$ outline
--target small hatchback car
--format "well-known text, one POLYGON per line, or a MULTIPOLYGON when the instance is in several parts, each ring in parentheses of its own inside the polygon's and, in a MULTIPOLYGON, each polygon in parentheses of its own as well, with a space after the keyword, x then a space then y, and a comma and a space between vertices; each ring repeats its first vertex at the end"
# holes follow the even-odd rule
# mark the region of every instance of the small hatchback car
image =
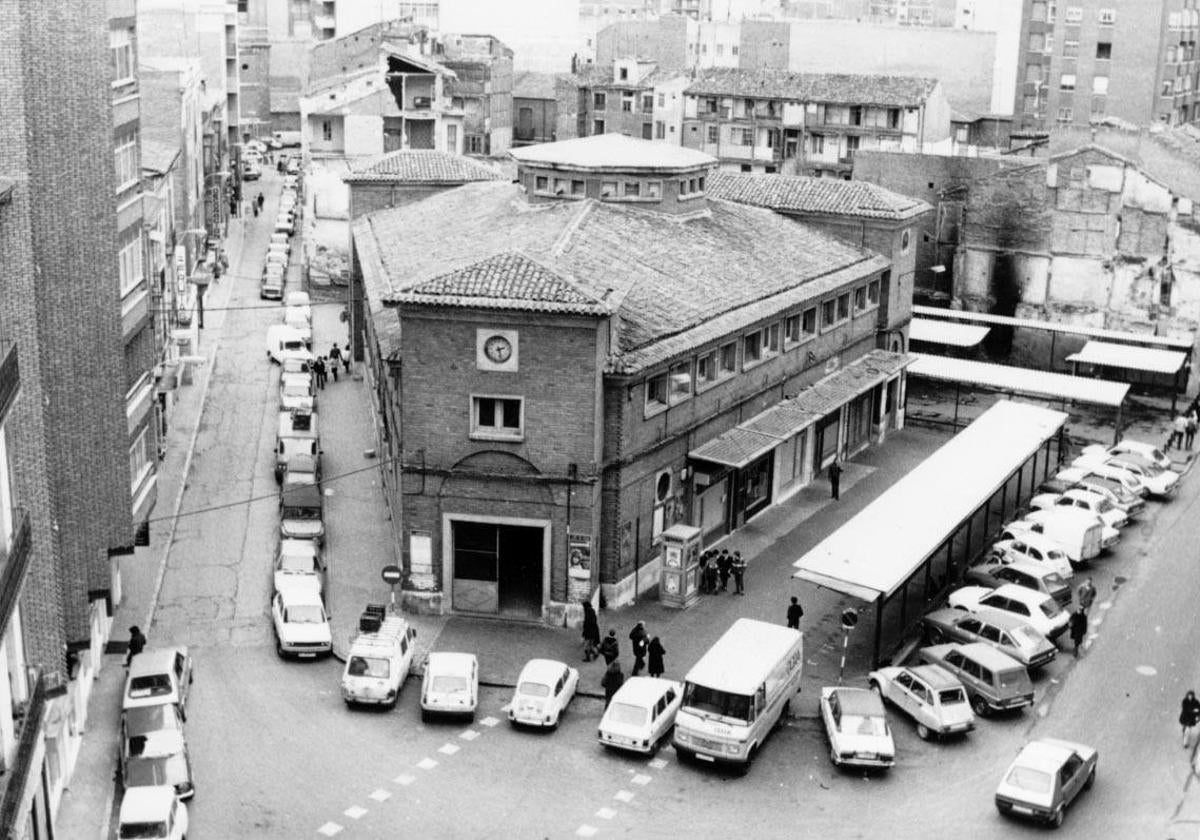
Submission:
POLYGON ((545 659, 532 659, 521 670, 513 698, 508 707, 508 718, 513 725, 556 728, 577 688, 579 676, 578 670, 567 666, 561 662, 545 659))
POLYGON ((995 804, 1000 813, 1006 815, 1021 815, 1044 821, 1055 827, 1062 826, 1066 809, 1082 790, 1090 789, 1094 783, 1098 758, 1098 751, 1082 744, 1057 739, 1043 738, 1031 742, 1022 749, 1005 773, 995 793, 995 804))
POLYGON ((682 697, 682 686, 673 680, 638 676, 627 679, 611 700, 598 727, 598 740, 601 746, 648 754, 653 752, 670 738, 682 697))
POLYGON ((420 704, 424 721, 436 714, 461 716, 474 718, 478 703, 478 666, 476 656, 468 653, 432 652, 428 656, 424 672, 420 704))
POLYGON ((165 647, 145 650, 133 657, 127 676, 123 698, 123 710, 139 707, 170 703, 176 705, 181 718, 186 719, 186 702, 194 676, 193 664, 186 647, 165 647))
POLYGON ((930 665, 911 667, 885 667, 869 673, 870 687, 914 720, 918 736, 924 741, 937 736, 963 734, 974 728, 975 717, 971 709, 965 689, 959 680, 941 669, 930 665))
POLYGON ((820 711, 830 745, 830 758, 836 766, 846 765, 871 768, 890 768, 895 762, 895 748, 883 703, 879 695, 868 689, 841 687, 823 687, 821 691, 820 711))
POLYGON ((119 812, 117 837, 121 840, 184 840, 188 830, 188 814, 186 805, 179 801, 170 784, 127 788, 124 792, 119 812))

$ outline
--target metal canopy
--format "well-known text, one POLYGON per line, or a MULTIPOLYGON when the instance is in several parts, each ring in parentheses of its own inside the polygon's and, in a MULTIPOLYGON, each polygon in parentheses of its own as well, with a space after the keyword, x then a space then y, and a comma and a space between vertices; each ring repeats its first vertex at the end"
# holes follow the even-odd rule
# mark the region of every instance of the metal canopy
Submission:
POLYGON ((975 347, 990 333, 990 327, 977 326, 946 321, 938 321, 914 317, 910 323, 910 340, 959 347, 975 347))
POLYGON ((934 307, 916 305, 912 307, 914 316, 924 316, 940 320, 949 319, 970 323, 999 325, 1040 330, 1051 332, 1084 336, 1116 342, 1122 342, 1145 346, 1165 347, 1190 351, 1194 341, 1193 337, 1176 338, 1052 322, 934 307))
POLYGON ((1121 407, 1129 389, 1129 384, 1029 369, 925 354, 911 354, 917 359, 909 368, 909 375, 948 382, 985 387, 1012 393, 1019 393, 1049 399, 1069 400, 1113 407, 1121 407))
POLYGON ((1066 413, 1003 399, 796 562, 794 576, 869 602, 894 593, 946 540, 965 521, 1009 480, 1013 473, 1058 432, 1070 416, 1066 413))
POLYGON ((1186 362, 1187 355, 1181 352, 1107 343, 1098 341, 1088 341, 1080 351, 1066 357, 1067 361, 1098 366, 1135 370, 1151 373, 1176 375, 1186 362))

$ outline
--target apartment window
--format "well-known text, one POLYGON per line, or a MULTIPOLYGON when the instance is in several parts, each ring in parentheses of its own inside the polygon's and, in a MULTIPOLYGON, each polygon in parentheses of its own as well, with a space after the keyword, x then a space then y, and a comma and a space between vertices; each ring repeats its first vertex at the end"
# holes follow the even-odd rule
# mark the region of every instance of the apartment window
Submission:
POLYGON ((760 330, 743 336, 743 368, 747 368, 759 362, 763 359, 763 331, 760 330))
POLYGON ((142 253, 140 236, 136 236, 118 250, 120 291, 122 298, 136 287, 142 280, 142 253))
POLYGON ((801 316, 797 314, 786 317, 784 324, 784 343, 785 347, 799 343, 801 339, 801 316))
POLYGON ((739 144, 745 146, 754 146, 754 133, 752 129, 731 129, 732 140, 735 144, 739 144))
POLYGON ((332 121, 328 120, 324 120, 322 123, 322 139, 326 142, 331 142, 333 138, 332 121))
POLYGON ((1064 20, 1069 23, 1077 23, 1082 21, 1083 15, 1083 11, 1082 7, 1073 6, 1069 6, 1065 9, 1064 20))
POLYGON ((116 173, 116 182, 118 191, 127 185, 138 180, 140 175, 138 163, 138 136, 136 131, 117 144, 114 149, 116 173))
POLYGON ((1057 19, 1057 3, 1052 1, 1047 3, 1047 14, 1046 21, 1049 23, 1054 23, 1057 19))
POLYGON ((601 119, 598 119, 593 121, 593 135, 600 135, 605 133, 605 121, 601 119))
POLYGON ((1112 42, 1098 42, 1096 46, 1096 58, 1099 60, 1111 60, 1112 54, 1112 42))
POLYGON ((519 398, 486 396, 472 396, 472 419, 471 436, 490 439, 523 439, 523 400, 519 398))
POLYGON ((719 104, 717 98, 707 98, 705 101, 705 111, 708 113, 714 114, 718 112, 718 108, 719 104))
POLYGON ((1063 45, 1063 57, 1077 57, 1079 53, 1079 41, 1075 40, 1064 40, 1063 45))
POLYGON ((839 322, 847 320, 850 316, 850 293, 846 293, 837 297, 837 317, 839 322))
POLYGON ((458 145, 457 143, 458 137, 458 126, 454 125, 447 125, 446 130, 447 150, 452 153, 456 153, 458 145))
POLYGON ((1103 116, 1106 112, 1106 99, 1103 97, 1094 97, 1092 101, 1091 113, 1095 116, 1103 116))
POLYGON ((1041 53, 1045 47, 1045 39, 1043 33, 1031 33, 1029 37, 1028 46, 1028 51, 1036 53, 1041 53))
POLYGON ((724 55, 724 44, 716 44, 715 49, 715 54, 719 57, 724 55))
POLYGON ((618 194, 618 183, 614 181, 602 181, 600 193, 601 198, 615 198, 618 194))
POLYGON ((647 93, 642 95, 642 110, 648 113, 652 111, 654 107, 654 93, 647 93))
POLYGON ((1171 80, 1163 80, 1162 85, 1161 96, 1171 96, 1173 91, 1173 84, 1171 80))
POLYGON ((668 385, 668 376, 665 372, 646 380, 645 410, 648 415, 664 408, 669 404, 668 385))
POLYGON ((619 70, 619 80, 623 81, 628 80, 628 68, 622 66, 619 70))
POLYGON ((696 386, 698 390, 717 381, 719 377, 718 366, 718 351, 714 350, 697 358, 696 367, 696 386))
POLYGON ((779 323, 775 323, 763 329, 764 341, 764 355, 777 355, 780 350, 780 339, 781 327, 779 323))
POLYGON ((665 139, 666 132, 665 129, 665 123, 662 121, 655 121, 654 132, 655 139, 665 139))
POLYGON ((669 394, 671 403, 674 404, 688 399, 692 394, 693 382, 691 360, 670 366, 669 372, 669 394))
POLYGON ((633 112, 634 96, 632 92, 622 92, 621 108, 622 112, 633 112))
POLYGON ((901 253, 908 253, 911 243, 911 232, 909 229, 905 229, 901 235, 901 253))
POLYGON ((1112 8, 1102 8, 1098 10, 1098 20, 1101 25, 1113 25, 1115 22, 1116 10, 1112 8))
POLYGON ((867 284, 867 298, 870 305, 875 306, 879 304, 880 300, 880 293, 881 285, 879 280, 874 280, 867 284))
POLYGON ((109 35, 112 60, 113 84, 134 80, 135 75, 135 68, 132 38, 132 31, 128 29, 111 30, 109 35))
POLYGON ((739 53, 739 45, 732 45, 731 50, 731 54, 736 57, 739 53))
POLYGON ((862 125, 863 109, 861 106, 851 106, 849 110, 849 124, 857 126, 862 125))
POLYGON ((900 128, 900 109, 896 108, 889 108, 887 111, 887 127, 891 129, 896 129, 900 128))
POLYGON ((486 150, 485 137, 481 135, 465 135, 467 148, 466 150, 468 154, 485 154, 486 150))
POLYGON ((801 325, 802 338, 806 339, 814 337, 817 333, 817 307, 812 307, 802 312, 801 325))
POLYGON ((652 199, 661 199, 662 191, 662 181, 647 181, 644 185, 644 197, 652 199))
POLYGON ((831 299, 822 302, 821 307, 821 314, 822 328, 827 329, 835 326, 837 322, 836 315, 836 304, 835 300, 831 299))
POLYGON ((593 93, 593 110, 602 111, 606 109, 606 93, 600 92, 593 93))
POLYGON ((707 128, 707 142, 715 144, 719 142, 719 127, 716 125, 709 125, 707 128))
POLYGON ((1030 9, 1030 17, 1032 21, 1043 22, 1047 20, 1047 14, 1046 3, 1041 0, 1034 0, 1030 9))
POLYGON ((1057 114, 1057 122, 1068 123, 1073 120, 1073 112, 1072 108, 1059 108, 1057 114))
POLYGON ((658 107, 665 107, 665 93, 657 93, 657 103, 658 107))
POLYGON ((535 181, 535 191, 540 192, 549 192, 549 180, 547 176, 536 176, 535 181))
POLYGON ((1093 78, 1093 87, 1092 92, 1095 94, 1102 95, 1107 94, 1108 90, 1109 78, 1106 76, 1097 76, 1093 78))
POLYGON ((131 487, 136 489, 144 479, 146 473, 150 471, 154 462, 153 454, 150 449, 150 426, 142 428, 134 443, 129 449, 129 466, 131 487))
POLYGON ((1060 78, 1060 89, 1065 90, 1075 90, 1076 78, 1075 74, 1067 74, 1063 73, 1060 78))
POLYGON ((641 193, 640 184, 637 182, 626 182, 624 185, 624 189, 623 194, 625 197, 634 198, 640 197, 641 193))
POLYGON ((867 301, 866 286, 861 286, 863 287, 856 288, 853 293, 854 303, 854 310, 856 314, 863 311, 867 308, 867 301))
POLYGON ((819 155, 824 153, 825 139, 824 135, 818 134, 812 134, 810 137, 810 143, 811 153, 819 155))
POLYGON ((585 182, 581 180, 571 180, 571 196, 583 196, 585 193, 585 182))

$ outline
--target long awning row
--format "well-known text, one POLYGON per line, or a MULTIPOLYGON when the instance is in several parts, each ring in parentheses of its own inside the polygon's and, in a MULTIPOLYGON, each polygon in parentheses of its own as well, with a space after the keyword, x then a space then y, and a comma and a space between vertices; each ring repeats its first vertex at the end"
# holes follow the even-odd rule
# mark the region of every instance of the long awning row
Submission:
POLYGON ((793 397, 788 398, 689 452, 689 458, 741 469, 850 400, 892 377, 912 363, 915 355, 875 349, 793 397))
POLYGON ((910 323, 910 340, 914 341, 960 347, 973 347, 981 343, 990 331, 989 327, 962 324, 949 321, 939 321, 921 318, 913 318, 910 323))
POLYGON ((1194 336, 1185 336, 1176 338, 1045 321, 934 307, 913 305, 913 315, 940 320, 951 319, 958 322, 1007 326, 1082 336, 1138 346, 1169 348, 1190 353, 1194 342, 1194 336))
POLYGON ((1070 415, 1028 404, 1003 400, 996 404, 822 542, 793 564, 797 571, 792 576, 868 601, 894 593, 946 540, 965 521, 1009 480, 1012 474, 1060 430, 1070 415))
POLYGON ((1113 407, 1121 406, 1131 386, 1125 383, 975 361, 923 354, 909 354, 917 358, 909 367, 909 375, 960 384, 985 387, 1001 391, 1058 400, 1067 400, 1113 407))
POLYGON ((1079 352, 1066 357, 1067 361, 1098 366, 1162 374, 1175 375, 1181 370, 1187 359, 1187 354, 1173 351, 1107 343, 1089 340, 1079 352))

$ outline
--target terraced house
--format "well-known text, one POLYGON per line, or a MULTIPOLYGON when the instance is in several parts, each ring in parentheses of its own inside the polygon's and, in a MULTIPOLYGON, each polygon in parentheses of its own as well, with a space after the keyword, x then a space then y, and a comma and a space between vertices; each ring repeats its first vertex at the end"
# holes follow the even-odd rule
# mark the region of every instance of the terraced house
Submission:
POLYGON ((678 522, 697 526, 709 542, 722 538, 803 486, 838 453, 854 453, 902 424, 906 338, 900 325, 895 353, 887 348, 889 324, 905 324, 910 301, 893 282, 889 260, 764 209, 712 198, 709 186, 717 161, 702 152, 617 135, 605 135, 517 149, 518 181, 469 184, 403 207, 374 212, 354 221, 352 234, 367 303, 365 356, 394 410, 379 417, 381 443, 401 462, 403 481, 388 500, 403 528, 398 547, 407 576, 405 599, 414 608, 560 621, 600 591, 611 607, 627 601, 659 580, 663 532, 678 522))
POLYGON ((854 153, 861 148, 912 152, 951 152, 950 109, 940 81, 928 77, 808 73, 769 70, 752 71, 714 68, 706 70, 684 90, 682 145, 717 157, 723 169, 745 172, 780 173, 850 178, 854 153))

